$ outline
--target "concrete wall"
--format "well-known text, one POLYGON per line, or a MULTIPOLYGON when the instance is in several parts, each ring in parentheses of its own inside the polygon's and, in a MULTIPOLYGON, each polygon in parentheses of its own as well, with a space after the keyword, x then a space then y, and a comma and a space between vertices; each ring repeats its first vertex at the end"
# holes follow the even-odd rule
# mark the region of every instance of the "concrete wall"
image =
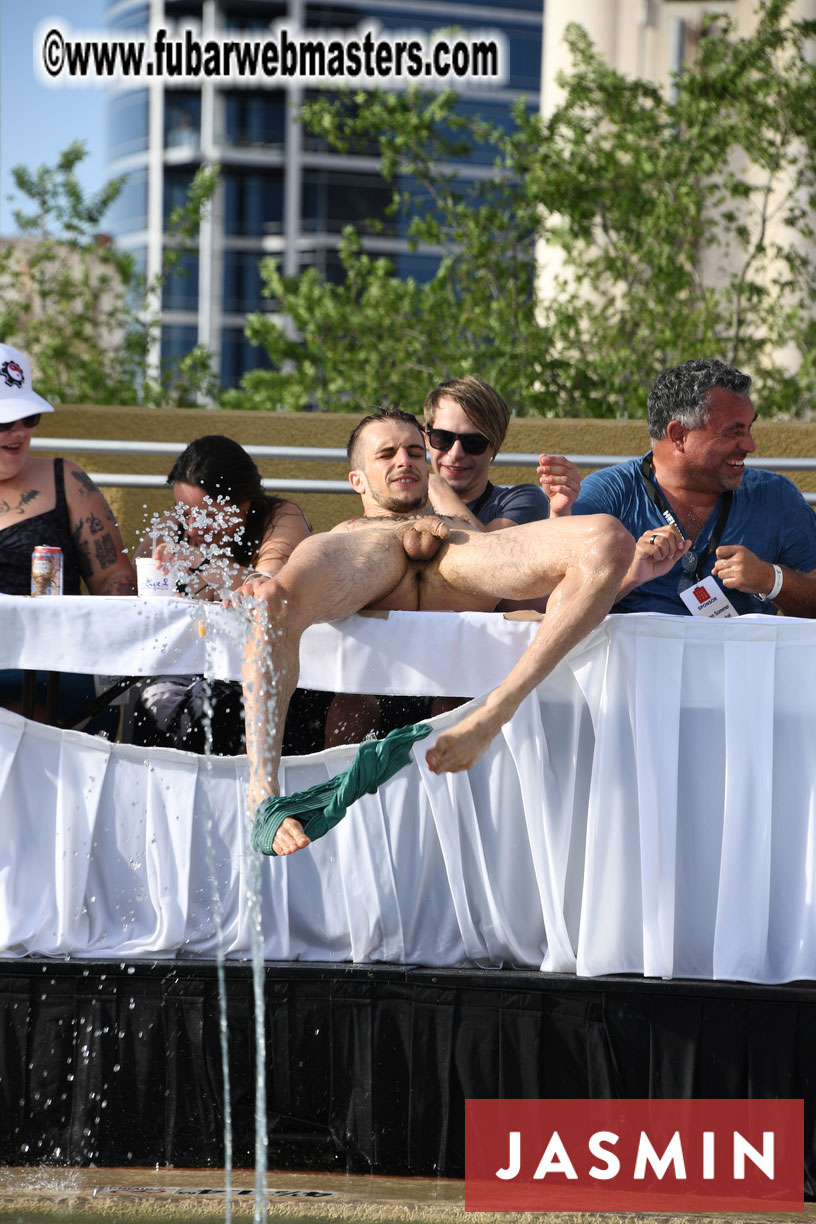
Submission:
MULTIPOLYGON (((115 408, 62 406, 42 421, 37 432, 43 437, 175 442, 180 448, 202 434, 226 434, 245 445, 345 447, 349 434, 359 417, 355 414, 306 414, 115 408)), ((549 420, 541 417, 512 420, 504 450, 514 452, 636 455, 649 448, 645 421, 549 420)), ((127 547, 136 544, 151 513, 172 505, 171 491, 109 488, 104 491, 120 523, 127 547)), ((754 430, 759 453, 766 456, 816 457, 816 423, 759 422, 754 430)), ((72 453, 68 447, 62 452, 90 472, 168 473, 173 458, 135 455, 96 456, 72 453)), ((299 494, 295 496, 317 531, 359 514, 359 502, 354 495, 299 494)), ((259 464, 263 477, 345 480, 347 470, 344 463, 265 461, 259 464)), ((535 481, 534 469, 499 467, 492 471, 497 483, 535 481)), ((816 472, 790 474, 801 489, 816 492, 816 472)))

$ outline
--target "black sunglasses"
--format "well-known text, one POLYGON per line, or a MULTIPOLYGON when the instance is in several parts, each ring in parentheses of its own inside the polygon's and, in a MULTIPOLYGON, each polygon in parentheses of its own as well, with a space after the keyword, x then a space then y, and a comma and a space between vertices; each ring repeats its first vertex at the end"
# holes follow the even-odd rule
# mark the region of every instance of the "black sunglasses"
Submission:
MULTIPOLYGON (((42 415, 38 413, 27 417, 17 419, 27 428, 35 428, 39 423, 42 415)), ((9 430, 18 422, 14 421, 0 423, 0 434, 9 430)))
POLYGON ((479 433, 457 433, 448 430, 426 427, 425 431, 429 444, 434 450, 449 451, 456 441, 460 442, 465 453, 472 455, 482 455, 491 444, 489 439, 484 435, 479 433))

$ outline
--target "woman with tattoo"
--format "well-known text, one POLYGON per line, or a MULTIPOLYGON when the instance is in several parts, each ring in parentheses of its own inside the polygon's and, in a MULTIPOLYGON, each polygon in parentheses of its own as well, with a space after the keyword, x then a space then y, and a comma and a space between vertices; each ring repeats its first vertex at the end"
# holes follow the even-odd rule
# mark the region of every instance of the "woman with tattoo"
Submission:
MULTIPOLYGON (((81 580, 91 595, 135 595, 134 568, 124 553, 121 537, 112 511, 100 490, 79 466, 68 460, 41 457, 30 453, 31 437, 42 415, 55 409, 32 389, 30 364, 22 352, 0 343, 0 594, 30 595, 32 553, 36 545, 60 547, 63 555, 63 594, 81 594, 81 580)), ((62 706, 81 704, 82 691, 93 697, 92 677, 70 678, 64 674, 61 682, 62 706)), ((19 694, 21 672, 4 672, 0 674, 0 704, 13 706, 19 694)))
MULTIPOLYGON (((310 526, 297 504, 264 494, 259 471, 250 455, 234 439, 221 435, 208 435, 194 440, 175 462, 167 478, 175 497, 175 508, 152 528, 138 554, 151 555, 172 574, 180 592, 197 599, 218 600, 257 574, 275 576, 299 543, 312 533, 310 526)), ((202 753, 209 733, 212 752, 227 756, 245 751, 241 684, 195 676, 160 676, 145 683, 134 716, 134 742, 147 746, 168 746, 202 753)), ((322 721, 330 696, 300 693, 290 720, 289 751, 310 751, 322 746, 322 721), (312 734, 311 723, 320 724, 312 734)))

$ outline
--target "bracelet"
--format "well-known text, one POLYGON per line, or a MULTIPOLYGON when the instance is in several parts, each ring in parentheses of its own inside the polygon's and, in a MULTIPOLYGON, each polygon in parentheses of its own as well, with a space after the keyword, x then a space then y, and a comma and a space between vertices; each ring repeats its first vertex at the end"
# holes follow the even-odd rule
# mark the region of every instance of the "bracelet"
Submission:
POLYGON ((773 568, 775 577, 773 586, 767 595, 759 595, 760 601, 767 602, 775 600, 782 588, 784 576, 781 566, 777 564, 773 564, 773 568))

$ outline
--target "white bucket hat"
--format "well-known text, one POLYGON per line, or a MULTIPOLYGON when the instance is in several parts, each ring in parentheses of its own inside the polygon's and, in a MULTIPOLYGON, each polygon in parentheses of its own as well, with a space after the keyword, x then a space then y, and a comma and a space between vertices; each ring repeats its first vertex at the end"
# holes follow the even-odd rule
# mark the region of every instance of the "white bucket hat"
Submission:
POLYGON ((54 412, 53 406, 32 390, 30 363, 23 353, 8 345, 0 344, 0 423, 9 423, 37 413, 54 412))

